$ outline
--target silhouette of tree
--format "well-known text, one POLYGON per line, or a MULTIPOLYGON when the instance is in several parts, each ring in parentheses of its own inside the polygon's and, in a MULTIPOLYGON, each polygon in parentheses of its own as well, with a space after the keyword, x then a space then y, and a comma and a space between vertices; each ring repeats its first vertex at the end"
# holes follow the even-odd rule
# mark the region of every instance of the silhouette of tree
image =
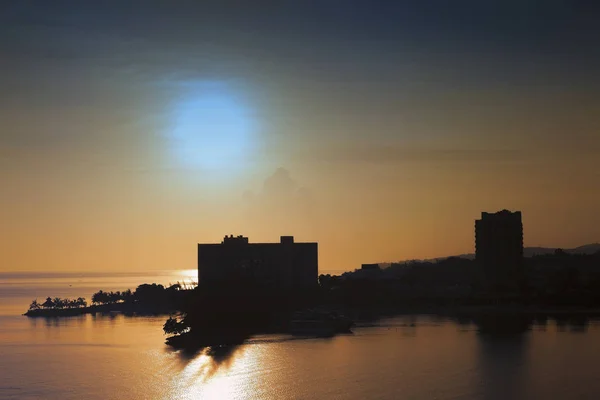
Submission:
POLYGON ((87 300, 86 302, 85 298, 80 297, 76 299, 76 307, 87 307, 87 300))
POLYGON ((38 302, 37 299, 34 299, 31 303, 29 307, 29 310, 37 310, 41 308, 41 306, 38 302))
POLYGON ((124 302, 129 303, 133 301, 133 294, 130 288, 121 293, 121 298, 124 302))
POLYGON ((65 307, 65 301, 58 297, 56 297, 53 299, 54 307, 60 309, 61 309, 65 307))
POLYGON ((134 294, 135 300, 136 300, 144 304, 157 304, 162 302, 165 297, 165 289, 163 285, 152 283, 154 284, 143 284, 138 286, 134 294))
POLYGON ((108 301, 108 297, 107 293, 106 293, 101 290, 99 290, 99 291, 93 294, 92 297, 92 303, 95 304, 106 304, 108 301))
POLYGON ((169 318, 163 326, 163 331, 167 334, 175 334, 177 335, 185 332, 188 328, 186 324, 182 321, 178 321, 176 318, 170 317, 169 318))
POLYGON ((120 291, 112 292, 112 291, 108 293, 107 297, 108 302, 112 304, 115 303, 119 302, 122 299, 120 291))

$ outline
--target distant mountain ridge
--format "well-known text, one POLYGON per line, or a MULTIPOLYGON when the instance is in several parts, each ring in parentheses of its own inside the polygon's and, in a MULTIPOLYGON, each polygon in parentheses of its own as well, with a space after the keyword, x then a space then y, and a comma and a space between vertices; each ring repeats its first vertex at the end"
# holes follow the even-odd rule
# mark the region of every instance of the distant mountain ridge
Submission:
MULTIPOLYGON (((571 254, 593 254, 600 251, 600 243, 593 243, 580 246, 570 249, 561 249, 565 252, 571 254)), ((524 257, 532 257, 536 255, 542 255, 551 254, 555 252, 558 248, 536 247, 524 247, 524 257)), ((452 256, 421 260, 416 261, 428 261, 433 262, 443 260, 452 257, 456 257, 470 259, 474 259, 476 254, 471 253, 452 256)), ((380 265, 388 265, 391 263, 380 263, 380 265)), ((400 263, 408 261, 414 261, 412 260, 408 260, 404 261, 400 261, 400 263)))
MULTIPOLYGON (((565 252, 571 254, 593 254, 600 251, 600 243, 593 243, 580 246, 575 248, 569 249, 561 249, 565 252)), ((541 255, 554 253, 557 248, 533 247, 526 247, 524 250, 524 256, 529 257, 536 255, 541 255)))

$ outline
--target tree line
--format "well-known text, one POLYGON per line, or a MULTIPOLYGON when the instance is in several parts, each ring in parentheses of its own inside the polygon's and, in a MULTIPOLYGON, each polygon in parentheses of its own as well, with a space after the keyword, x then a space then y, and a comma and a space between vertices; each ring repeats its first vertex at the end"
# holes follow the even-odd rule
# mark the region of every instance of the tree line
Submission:
POLYGON ((121 302, 131 302, 134 298, 134 293, 129 289, 123 291, 115 291, 105 292, 101 290, 97 292, 92 295, 92 304, 113 304, 121 302))
POLYGON ((76 299, 62 298, 57 297, 53 298, 48 297, 45 302, 41 303, 38 302, 37 299, 33 300, 29 307, 29 310, 48 309, 55 309, 76 308, 80 308, 87 307, 87 302, 85 298, 80 297, 76 299))
MULTIPOLYGON (((139 285, 134 292, 130 289, 122 291, 106 291, 100 290, 92 295, 91 300, 92 305, 101 305, 131 303, 137 303, 147 305, 169 305, 178 301, 182 296, 192 291, 193 285, 185 285, 178 282, 167 287, 156 283, 139 285)), ((41 303, 35 298, 30 305, 29 310, 50 309, 81 308, 89 306, 86 299, 81 297, 74 299, 64 298, 66 299, 48 297, 45 302, 41 303)))

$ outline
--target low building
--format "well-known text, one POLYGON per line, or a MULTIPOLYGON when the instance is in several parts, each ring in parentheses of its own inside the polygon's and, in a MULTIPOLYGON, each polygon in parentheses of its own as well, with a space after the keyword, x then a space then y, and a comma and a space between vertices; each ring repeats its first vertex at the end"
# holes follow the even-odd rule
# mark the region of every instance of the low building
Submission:
POLYGON ((229 284, 236 283, 242 283, 254 284, 269 288, 285 290, 292 289, 311 289, 316 287, 318 283, 318 243, 296 243, 293 236, 280 236, 280 243, 250 243, 246 236, 225 236, 221 243, 211 244, 198 244, 198 280, 201 285, 221 286, 225 287, 229 284))

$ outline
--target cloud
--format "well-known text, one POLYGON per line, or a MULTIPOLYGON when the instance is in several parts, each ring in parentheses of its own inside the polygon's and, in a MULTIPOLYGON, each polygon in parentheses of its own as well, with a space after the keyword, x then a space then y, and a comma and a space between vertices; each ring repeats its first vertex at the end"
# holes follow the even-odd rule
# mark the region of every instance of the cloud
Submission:
POLYGON ((270 176, 264 181, 262 195, 268 198, 285 198, 293 195, 297 187, 297 182, 291 178, 290 172, 287 169, 280 167, 270 176))
POLYGON ((308 188, 300 186, 296 180, 292 178, 290 171, 282 167, 278 167, 272 175, 268 176, 264 181, 261 190, 256 194, 250 190, 244 192, 243 197, 247 204, 259 204, 266 205, 277 208, 287 208, 300 205, 300 203, 306 204, 312 201, 312 196, 311 192, 308 188))
POLYGON ((280 167, 264 180, 262 187, 258 192, 247 190, 242 195, 246 210, 246 220, 254 228, 260 227, 261 231, 268 235, 295 234, 313 234, 316 226, 316 216, 317 208, 313 193, 309 188, 300 185, 286 168, 280 167))

